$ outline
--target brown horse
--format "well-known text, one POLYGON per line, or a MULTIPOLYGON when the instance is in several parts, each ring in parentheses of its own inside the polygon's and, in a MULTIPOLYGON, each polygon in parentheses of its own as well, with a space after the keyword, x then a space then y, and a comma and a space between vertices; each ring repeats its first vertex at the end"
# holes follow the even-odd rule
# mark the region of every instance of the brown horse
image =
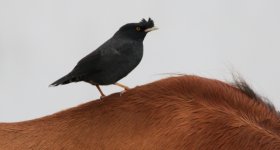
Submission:
POLYGON ((27 150, 31 149, 40 150, 50 149, 51 150, 61 150, 59 149, 72 150, 102 149, 111 150, 115 149, 124 150, 149 149, 154 150, 158 149, 179 150, 193 149, 200 150, 207 149, 238 150, 242 149, 263 150, 273 150, 280 149, 280 122, 279 115, 273 106, 264 101, 252 91, 248 85, 243 81, 237 82, 233 85, 225 83, 220 81, 193 76, 182 76, 178 77, 173 77, 135 88, 128 91, 122 95, 116 94, 111 95, 101 100, 94 101, 45 117, 29 121, 14 123, 4 123, 0 124, 0 150, 27 150))

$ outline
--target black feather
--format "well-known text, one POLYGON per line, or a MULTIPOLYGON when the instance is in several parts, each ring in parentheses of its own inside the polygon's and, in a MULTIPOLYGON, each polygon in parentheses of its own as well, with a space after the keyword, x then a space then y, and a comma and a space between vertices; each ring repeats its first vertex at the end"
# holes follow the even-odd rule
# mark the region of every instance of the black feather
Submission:
POLYGON ((141 23, 139 24, 145 28, 149 28, 154 27, 154 22, 150 17, 147 22, 144 18, 138 23, 141 23))
POLYGON ((69 79, 68 75, 65 76, 61 78, 49 85, 50 86, 56 86, 65 84, 70 83, 70 77, 69 79))

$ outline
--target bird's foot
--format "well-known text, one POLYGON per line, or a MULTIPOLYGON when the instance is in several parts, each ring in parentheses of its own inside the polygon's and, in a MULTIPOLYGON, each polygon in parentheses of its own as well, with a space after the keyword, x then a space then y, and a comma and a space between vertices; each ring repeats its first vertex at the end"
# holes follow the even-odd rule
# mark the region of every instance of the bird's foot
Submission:
POLYGON ((121 96, 127 92, 130 88, 125 88, 124 90, 120 92, 120 96, 121 96))
POLYGON ((124 90, 120 92, 120 96, 121 96, 127 91, 125 90, 124 90))
POLYGON ((104 98, 105 97, 107 96, 102 92, 102 91, 99 85, 96 85, 97 88, 101 95, 100 98, 100 100, 104 98))
POLYGON ((132 88, 126 87, 125 86, 124 91, 127 91, 131 89, 132 88))
POLYGON ((105 98, 107 96, 105 95, 101 95, 100 98, 100 100, 105 98))

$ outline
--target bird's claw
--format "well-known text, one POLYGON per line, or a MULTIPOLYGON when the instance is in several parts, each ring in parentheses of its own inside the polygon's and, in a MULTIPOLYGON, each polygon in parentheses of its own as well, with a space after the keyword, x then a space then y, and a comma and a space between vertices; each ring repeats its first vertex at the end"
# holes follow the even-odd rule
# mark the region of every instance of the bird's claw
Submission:
POLYGON ((121 96, 125 93, 126 93, 128 89, 126 89, 120 92, 120 96, 121 96))
POLYGON ((100 98, 100 100, 105 98, 106 96, 105 95, 101 95, 100 98))

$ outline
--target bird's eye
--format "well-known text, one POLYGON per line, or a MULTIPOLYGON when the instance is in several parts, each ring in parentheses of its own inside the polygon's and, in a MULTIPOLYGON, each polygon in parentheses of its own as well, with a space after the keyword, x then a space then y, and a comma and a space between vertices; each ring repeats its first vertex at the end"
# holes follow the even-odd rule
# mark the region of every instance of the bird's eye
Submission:
POLYGON ((140 31, 142 29, 140 27, 136 27, 136 31, 140 31))

